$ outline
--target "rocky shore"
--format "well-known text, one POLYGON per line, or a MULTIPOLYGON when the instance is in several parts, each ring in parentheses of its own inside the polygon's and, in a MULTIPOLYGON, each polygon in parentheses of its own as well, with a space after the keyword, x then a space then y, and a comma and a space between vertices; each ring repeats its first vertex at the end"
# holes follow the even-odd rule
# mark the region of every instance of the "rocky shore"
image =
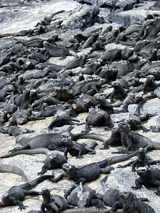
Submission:
MULTIPOLYGON (((108 105, 113 107, 113 112, 109 113, 111 123, 115 126, 124 119, 128 119, 135 111, 138 105, 134 99, 128 105, 128 110, 123 110, 125 98, 132 95, 143 98, 151 96, 143 105, 140 110, 141 116, 147 113, 151 116, 141 124, 150 131, 145 132, 141 129, 133 130, 155 142, 159 142, 159 132, 153 132, 149 126, 156 126, 160 110, 160 96, 159 91, 160 77, 160 6, 157 1, 130 0, 108 1, 102 0, 92 1, 70 1, 45 0, 29 1, 11 0, 5 1, 0 2, 0 24, 1 28, 0 37, 0 108, 1 112, 0 116, 1 130, 10 125, 16 125, 23 130, 28 129, 35 132, 24 134, 24 130, 19 136, 0 133, 1 140, 0 145, 0 156, 4 156, 11 150, 22 145, 17 142, 22 137, 31 137, 45 133, 56 133, 68 129, 70 124, 62 125, 48 129, 58 109, 68 113, 70 117, 80 122, 73 122, 71 132, 75 134, 85 131, 85 121, 92 108, 100 107, 100 103, 96 99, 96 105, 92 104, 90 110, 81 110, 74 116, 77 100, 86 93, 94 97, 101 95, 107 100, 108 105), (118 81, 125 91, 127 95, 121 98, 113 96, 113 101, 110 94, 114 90, 113 81, 118 81), (28 111, 27 117, 25 112, 22 117, 15 121, 13 114, 23 109, 28 111), (152 74, 155 89, 152 84, 150 88, 144 87, 146 80, 152 74), (21 123, 26 115, 27 121, 21 123), (70 112, 71 104, 74 110, 70 112), (91 82, 86 87, 86 82, 91 82), (10 111, 9 107, 15 108, 10 111)), ((148 204, 158 213, 160 197, 155 194, 157 188, 153 187, 134 190, 130 187, 135 186, 135 180, 138 176, 136 172, 131 172, 131 167, 117 168, 119 164, 124 164, 137 158, 136 156, 129 160, 112 165, 114 169, 108 174, 107 187, 133 192, 138 197, 149 198, 148 204)), ((38 177, 37 173, 41 171, 46 154, 38 154, 30 155, 23 154, 12 157, 1 159, 1 163, 18 166, 24 171, 29 181, 38 177)), ((68 163, 80 166, 120 155, 112 153, 124 146, 109 146, 109 149, 103 149, 104 144, 101 140, 96 140, 98 144, 95 149, 96 154, 86 154, 81 158, 77 158, 68 154, 68 163)), ((71 181, 64 179, 57 183, 53 183, 47 180, 35 187, 34 191, 40 191, 44 188, 49 189, 52 194, 64 195, 64 190, 71 188, 71 181)), ((0 173, 0 197, 13 186, 24 183, 22 177, 12 173, 0 173)), ((42 202, 42 195, 37 196, 27 196, 23 203, 26 209, 21 211, 25 213, 40 211, 42 202)), ((97 133, 110 138, 112 129, 106 125, 90 125, 91 129, 89 133, 97 133)), ((104 193, 100 181, 105 175, 101 174, 99 179, 85 184, 98 193, 104 193)), ((21 212, 17 206, 8 206, 0 209, 1 213, 21 212)), ((147 152, 151 159, 159 161, 160 149, 147 152)), ((78 142, 89 145, 95 140, 91 139, 79 139, 78 142)), ((62 169, 55 169, 55 177, 62 173, 62 169)), ((52 170, 48 170, 45 174, 52 174, 52 170)), ((51 153, 64 153, 55 150, 51 153)), ((104 212, 111 208, 107 205, 104 212)), ((152 166, 160 168, 159 164, 152 166)))

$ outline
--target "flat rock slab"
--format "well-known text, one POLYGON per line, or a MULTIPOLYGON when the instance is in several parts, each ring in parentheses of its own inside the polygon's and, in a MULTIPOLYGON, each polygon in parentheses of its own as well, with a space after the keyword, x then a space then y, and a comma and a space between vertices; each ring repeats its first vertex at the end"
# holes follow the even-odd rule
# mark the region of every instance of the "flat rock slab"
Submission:
POLYGON ((28 5, 23 6, 23 4, 20 8, 18 5, 15 9, 14 7, 0 8, 1 31, 1 34, 8 33, 15 33, 18 31, 22 30, 31 29, 46 16, 48 16, 56 12, 63 10, 70 11, 81 7, 81 5, 75 1, 70 0, 68 1, 63 1, 63 4, 61 0, 59 1, 53 1, 36 4, 34 6, 34 4, 27 6, 28 5))

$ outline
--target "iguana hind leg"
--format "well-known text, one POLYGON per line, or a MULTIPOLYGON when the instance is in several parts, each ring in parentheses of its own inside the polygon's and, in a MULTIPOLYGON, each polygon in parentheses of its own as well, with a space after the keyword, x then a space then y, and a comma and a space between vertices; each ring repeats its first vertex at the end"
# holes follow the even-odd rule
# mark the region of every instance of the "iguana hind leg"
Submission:
POLYGON ((114 170, 114 167, 110 166, 106 168, 101 168, 101 173, 104 174, 109 174, 111 170, 114 170))

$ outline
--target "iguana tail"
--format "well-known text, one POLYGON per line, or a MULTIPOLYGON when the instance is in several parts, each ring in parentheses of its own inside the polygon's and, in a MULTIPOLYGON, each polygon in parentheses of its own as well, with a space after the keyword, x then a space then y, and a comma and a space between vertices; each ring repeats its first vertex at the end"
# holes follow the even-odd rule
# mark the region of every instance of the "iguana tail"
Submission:
POLYGON ((22 169, 18 167, 13 165, 9 165, 1 163, 0 166, 0 172, 4 172, 13 173, 21 176, 25 182, 28 182, 28 179, 25 174, 23 170, 22 169))
POLYGON ((100 134, 93 134, 95 133, 91 134, 81 133, 79 134, 75 134, 75 137, 76 139, 87 138, 98 140, 105 142, 105 141, 109 139, 105 136, 100 134))
POLYGON ((6 158, 11 157, 22 154, 26 154, 30 155, 35 154, 43 154, 50 155, 52 152, 46 148, 36 148, 38 149, 34 149, 24 150, 18 151, 14 153, 9 154, 4 156, 1 156, 0 158, 6 158))
POLYGON ((157 96, 154 94, 151 95, 149 95, 144 98, 142 98, 142 99, 139 103, 134 113, 134 114, 139 115, 140 115, 140 110, 144 103, 149 100, 157 96))
POLYGON ((98 213, 96 212, 101 213, 105 213, 110 212, 106 210, 108 209, 104 209, 90 208, 74 208, 72 209, 68 209, 60 212, 63 213, 98 213))
MULTIPOLYGON (((160 143, 158 142, 152 142, 154 143, 150 146, 154 146, 153 147, 152 151, 153 149, 156 150, 160 150, 160 143)), ((149 150, 149 149, 150 148, 146 149, 149 150)))
POLYGON ((120 162, 130 159, 132 157, 137 155, 138 154, 138 150, 136 151, 135 151, 130 154, 118 156, 113 157, 109 158, 108 157, 108 161, 107 166, 110 165, 120 162))
MULTIPOLYGON (((73 119, 73 118, 57 118, 51 122, 51 124, 48 126, 48 129, 53 129, 54 126, 57 126, 56 124, 61 121, 68 121, 71 122, 71 121, 79 122, 79 120, 76 119, 73 119)), ((59 126, 59 125, 58 126, 59 126)), ((61 125, 60 126, 61 126, 61 125)))
POLYGON ((20 185, 21 188, 25 190, 29 190, 33 188, 37 185, 45 180, 49 179, 54 178, 54 175, 45 175, 40 177, 39 177, 30 182, 29 182, 25 184, 20 185))

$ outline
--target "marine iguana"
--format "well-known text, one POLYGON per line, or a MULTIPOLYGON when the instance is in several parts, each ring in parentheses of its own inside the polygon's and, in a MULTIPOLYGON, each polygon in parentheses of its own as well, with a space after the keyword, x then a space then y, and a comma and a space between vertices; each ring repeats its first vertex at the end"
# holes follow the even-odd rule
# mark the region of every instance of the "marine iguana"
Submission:
POLYGON ((146 91, 154 91, 158 86, 159 85, 154 82, 154 76, 152 75, 148 75, 145 82, 144 81, 143 88, 143 92, 145 95, 146 91))
POLYGON ((144 98, 140 96, 139 98, 138 96, 138 102, 139 102, 137 107, 134 113, 135 114, 130 114, 129 117, 126 122, 128 123, 131 130, 135 130, 142 129, 144 133, 145 132, 149 131, 150 130, 146 128, 142 125, 142 121, 146 121, 151 117, 155 115, 156 114, 148 114, 150 113, 142 114, 141 115, 140 110, 143 105, 146 101, 151 99, 155 97, 155 94, 150 94, 152 95, 149 95, 145 97, 144 98))
POLYGON ((120 192, 119 194, 121 198, 122 200, 123 198, 123 208, 122 213, 145 213, 143 212, 150 213, 156 213, 153 208, 149 205, 147 203, 143 202, 143 200, 146 201, 146 199, 137 198, 136 195, 135 195, 131 192, 120 192))
POLYGON ((97 153, 94 150, 94 149, 98 144, 95 142, 94 142, 90 145, 89 146, 87 145, 82 144, 75 141, 73 141, 68 138, 62 138, 61 143, 61 145, 65 147, 64 155, 66 158, 67 160, 67 154, 70 153, 70 155, 75 156, 78 158, 83 158, 82 154, 83 155, 89 153, 93 154, 97 153))
POLYGON ((159 150, 160 148, 160 143, 151 141, 150 139, 136 132, 130 130, 130 129, 127 123, 125 122, 119 122, 118 126, 120 131, 121 137, 121 139, 122 145, 126 147, 126 151, 135 150, 139 149, 140 147, 145 148, 148 152, 148 150, 152 150, 154 149, 159 150))
POLYGON ((96 192, 89 187, 84 185, 80 182, 78 186, 75 185, 70 188, 70 189, 66 191, 64 196, 67 200, 69 205, 78 206, 78 208, 88 207, 92 206, 96 206, 96 208, 103 208, 103 202, 97 197, 96 192), (70 197, 67 199, 68 195, 70 197))
POLYGON ((0 126, 1 126, 6 122, 9 120, 9 119, 7 111, 6 111, 2 112, 2 113, 0 117, 0 126))
POLYGON ((109 113, 106 111, 102 110, 97 107, 94 109, 95 108, 91 109, 90 108, 89 114, 86 118, 85 128, 85 132, 89 132, 90 130, 90 125, 95 126, 106 126, 107 129, 113 127, 113 123, 112 125, 111 120, 109 113))
POLYGON ((49 43, 46 41, 45 42, 44 40, 43 45, 45 49, 49 54, 50 56, 55 57, 61 57, 63 59, 67 57, 65 56, 71 55, 71 54, 77 58, 77 56, 75 52, 74 55, 72 50, 72 53, 67 49, 64 47, 59 46, 49 43))
POLYGON ((23 125, 27 123, 28 121, 39 120, 43 119, 45 117, 39 117, 33 116, 30 114, 32 113, 27 110, 23 109, 20 109, 16 111, 12 114, 12 119, 9 125, 17 125, 15 124, 23 125))
POLYGON ((72 90, 71 90, 67 88, 62 87, 61 89, 61 85, 60 87, 54 88, 54 90, 55 96, 58 100, 63 101, 65 102, 70 100, 74 98, 74 94, 73 94, 72 90))
POLYGON ((102 65, 104 65, 108 62, 112 63, 114 61, 120 59, 121 55, 121 51, 123 50, 116 48, 115 49, 107 50, 103 53, 101 57, 102 63, 102 65))
POLYGON ((24 129, 23 129, 18 126, 10 126, 6 127, 2 127, 0 128, 0 132, 4 134, 9 134, 11 136, 15 136, 15 137, 22 134, 30 133, 34 132, 34 130, 30 130, 26 128, 24 129))
POLYGON ((103 168, 107 165, 108 161, 109 160, 103 160, 103 161, 95 163, 92 163, 85 166, 81 166, 80 168, 75 167, 75 166, 68 163, 63 164, 62 168, 64 172, 57 177, 53 179, 50 179, 51 182, 57 182, 63 178, 63 177, 67 177, 77 183, 83 182, 81 183, 84 184, 87 182, 90 182, 97 179, 100 175, 101 173, 106 174, 108 174, 111 170, 115 169, 113 167, 103 168))
POLYGON ((117 77, 118 71, 116 68, 109 69, 108 66, 108 65, 106 66, 102 66, 96 70, 96 74, 100 77, 105 79, 107 83, 108 82, 115 81, 117 77))
POLYGON ((148 166, 144 167, 140 167, 137 171, 138 176, 139 174, 139 178, 135 179, 135 186, 136 184, 135 188, 134 186, 131 188, 136 189, 141 189, 143 184, 145 187, 149 186, 153 186, 158 187, 158 188, 157 192, 155 192, 159 197, 160 195, 160 169, 158 168, 148 168, 148 166))
POLYGON ((109 103, 103 95, 100 95, 96 96, 97 103, 98 101, 97 107, 108 112, 110 114, 114 113, 113 107, 111 103, 109 103))
POLYGON ((116 212, 116 210, 120 208, 121 210, 123 207, 123 201, 120 197, 119 195, 120 191, 121 190, 111 188, 107 188, 106 183, 105 183, 108 177, 109 176, 105 176, 100 182, 103 188, 104 195, 103 193, 102 197, 103 201, 105 204, 106 205, 111 207, 110 211, 108 212, 112 213, 116 212))
POLYGON ((47 170, 50 170, 58 168, 62 168, 62 165, 65 163, 67 163, 67 161, 65 157, 65 156, 62 155, 58 153, 54 153, 54 154, 47 155, 46 159, 43 162, 44 164, 41 171, 37 173, 39 174, 37 175, 44 175, 42 174, 46 173, 47 170))
POLYGON ((98 77, 93 76, 91 79, 87 79, 79 82, 76 82, 75 85, 72 86, 71 90, 75 96, 78 95, 80 95, 82 93, 86 93, 90 90, 92 89, 96 91, 97 92, 98 92, 102 85, 105 84, 106 80, 105 82, 105 79, 98 77))
POLYGON ((159 33, 160 29, 160 18, 159 17, 155 17, 153 21, 146 27, 145 32, 142 38, 142 40, 146 38, 154 38, 159 33))
POLYGON ((67 131, 63 131, 59 133, 49 133, 38 135, 34 137, 30 138, 22 138, 20 139, 20 143, 23 143, 23 140, 27 140, 27 144, 23 147, 15 147, 12 151, 11 149, 11 153, 13 153, 17 151, 29 149, 44 148, 48 148, 50 150, 56 150, 63 151, 63 149, 61 145, 61 137, 66 135, 67 136, 72 135, 67 131))
POLYGON ((109 94, 110 98, 110 100, 113 104, 114 100, 112 99, 121 99, 126 97, 127 95, 127 94, 126 90, 122 87, 118 81, 114 81, 112 84, 113 90, 111 94, 109 94))
POLYGON ((48 127, 48 129, 53 129, 53 127, 58 127, 69 124, 72 125, 74 124, 73 121, 78 122, 80 121, 78 120, 70 117, 70 116, 66 111, 58 110, 56 114, 54 116, 52 121, 48 127))
MULTIPOLYGON (((62 165, 67 162, 66 158, 62 155, 58 153, 53 153, 49 150, 46 148, 38 148, 36 149, 24 150, 18 151, 12 154, 4 155, 6 156, 1 156, 0 158, 6 158, 11 157, 22 154, 30 154, 28 155, 37 154, 46 154, 47 156, 45 160, 41 162, 45 163, 44 164, 42 167, 41 173, 40 171, 38 174, 39 175, 43 175, 48 170, 59 168, 62 168, 62 165)), ((6 170, 7 172, 7 170, 15 172, 16 171, 16 167, 15 170, 13 166, 7 165, 5 167, 5 164, 3 169, 3 164, 1 164, 0 165, 2 165, 2 168, 0 166, 0 171, 2 170, 2 172, 6 170), (10 167, 11 167, 11 169, 9 169, 10 167), (13 168, 12 170, 12 166, 13 168)), ((23 174, 22 172, 18 170, 17 174, 22 173, 23 176, 23 174)))
POLYGON ((67 200, 63 197, 59 195, 51 195, 49 190, 47 189, 43 189, 41 192, 43 200, 41 207, 41 211, 42 213, 51 212, 49 213, 57 212, 57 213, 62 211, 63 210, 68 209, 68 204, 67 200))
MULTIPOLYGON (((12 150, 10 151, 11 153, 10 155, 2 156, 0 157, 3 158, 8 157, 16 155, 16 151, 17 152, 18 152, 17 154, 21 154, 19 151, 23 150, 22 154, 28 153, 24 151, 29 151, 29 149, 31 154, 32 153, 34 153, 34 151, 32 152, 30 149, 34 149, 45 148, 47 149, 40 149, 40 152, 43 153, 48 154, 49 151, 47 150, 53 150, 64 151, 64 149, 61 145, 61 142, 62 138, 66 137, 66 138, 70 137, 71 140, 75 141, 81 138, 89 138, 104 141, 107 139, 104 135, 98 134, 88 134, 82 133, 74 134, 69 131, 71 130, 64 131, 57 133, 50 133, 42 134, 29 138, 23 137, 19 139, 17 138, 16 142, 20 143, 21 144, 25 146, 21 147, 16 147, 12 150)), ((37 153, 39 152, 38 150, 37 153)))
POLYGON ((138 158, 135 160, 131 161, 124 165, 118 165, 118 168, 124 168, 132 164, 132 172, 135 172, 136 171, 135 168, 143 167, 148 166, 149 168, 149 166, 160 162, 160 160, 150 160, 150 158, 148 155, 147 156, 144 148, 139 148, 138 153, 138 158))
POLYGON ((2 110, 2 112, 7 111, 8 114, 13 114, 17 109, 17 105, 13 104, 8 104, 10 103, 6 104, 5 105, 2 110))
POLYGON ((23 184, 22 184, 18 186, 14 186, 9 189, 2 197, 2 201, 0 203, 0 207, 12 206, 13 205, 18 205, 20 210, 27 208, 24 206, 22 202, 25 198, 26 195, 40 195, 41 193, 42 192, 30 191, 30 189, 31 189, 37 185, 45 180, 49 179, 53 177, 52 175, 45 175, 43 176, 42 176, 33 180, 33 181, 23 184))
POLYGON ((136 155, 137 153, 137 151, 132 153, 131 154, 113 157, 112 158, 108 158, 99 162, 88 164, 84 166, 78 167, 76 167, 73 165, 66 163, 62 166, 63 172, 58 177, 50 179, 50 181, 54 182, 58 182, 60 180, 64 178, 62 177, 67 177, 77 183, 82 182, 82 184, 86 184, 84 183, 89 182, 96 180, 99 177, 101 173, 105 174, 111 172, 109 171, 113 170, 113 167, 103 168, 105 167, 121 161, 124 161, 136 155))
POLYGON ((129 93, 125 99, 124 99, 122 108, 122 112, 128 112, 128 105, 131 104, 137 103, 137 99, 135 95, 136 94, 131 93, 130 94, 129 93))
POLYGON ((91 106, 95 106, 99 103, 96 101, 96 98, 90 95, 84 94, 82 94, 81 97, 76 100, 76 108, 77 112, 83 112, 88 111, 91 106))
POLYGON ((104 141, 104 145, 103 149, 108 149, 108 145, 115 146, 121 146, 122 145, 121 140, 121 135, 118 127, 116 126, 115 125, 112 129, 110 138, 104 141))

